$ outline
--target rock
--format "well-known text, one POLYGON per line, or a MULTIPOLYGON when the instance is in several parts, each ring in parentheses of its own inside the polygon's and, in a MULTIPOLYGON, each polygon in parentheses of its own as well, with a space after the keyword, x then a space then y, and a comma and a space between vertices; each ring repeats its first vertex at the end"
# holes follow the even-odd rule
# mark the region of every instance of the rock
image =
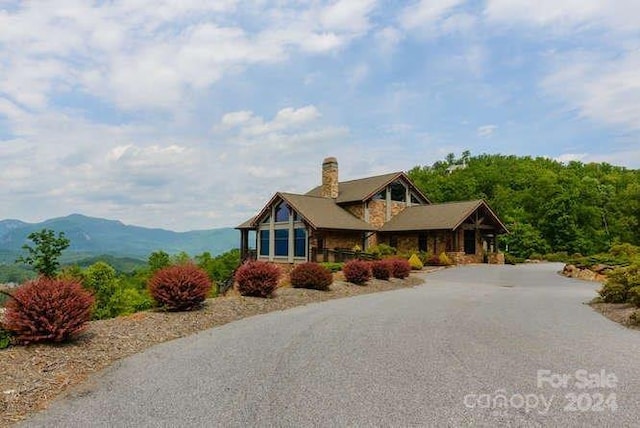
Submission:
POLYGON ((599 274, 602 274, 607 272, 613 270, 613 267, 603 264, 597 264, 589 268, 593 271, 599 274))
POLYGON ((589 269, 582 269, 581 271, 580 269, 575 278, 591 281, 595 281, 597 276, 597 274, 589 269))
POLYGON ((570 277, 574 277, 577 273, 579 270, 576 266, 571 264, 567 264, 563 269, 563 275, 570 277))

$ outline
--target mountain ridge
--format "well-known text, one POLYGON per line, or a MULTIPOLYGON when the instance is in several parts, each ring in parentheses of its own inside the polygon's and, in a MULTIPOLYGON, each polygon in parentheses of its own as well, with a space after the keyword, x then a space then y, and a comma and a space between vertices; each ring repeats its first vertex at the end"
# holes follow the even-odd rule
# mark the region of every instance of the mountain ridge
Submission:
POLYGON ((158 228, 151 228, 125 224, 121 221, 89 216, 77 213, 61 217, 57 217, 34 223, 30 223, 15 219, 0 220, 0 252, 8 254, 22 253, 22 246, 30 242, 27 238, 29 234, 46 228, 59 232, 64 232, 71 242, 68 252, 84 253, 91 255, 108 254, 120 256, 142 257, 146 258, 151 252, 161 250, 173 255, 184 251, 192 256, 207 251, 214 255, 236 248, 238 243, 238 232, 231 228, 220 228, 179 232, 158 228))

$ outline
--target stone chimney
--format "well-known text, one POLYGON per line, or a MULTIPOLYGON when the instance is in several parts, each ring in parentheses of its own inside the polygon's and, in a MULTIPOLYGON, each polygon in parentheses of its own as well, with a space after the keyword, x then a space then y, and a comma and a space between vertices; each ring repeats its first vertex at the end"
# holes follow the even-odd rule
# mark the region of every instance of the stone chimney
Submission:
POLYGON ((322 166, 322 197, 336 199, 339 193, 339 186, 338 182, 339 178, 338 173, 338 163, 336 157, 329 157, 324 160, 322 166))

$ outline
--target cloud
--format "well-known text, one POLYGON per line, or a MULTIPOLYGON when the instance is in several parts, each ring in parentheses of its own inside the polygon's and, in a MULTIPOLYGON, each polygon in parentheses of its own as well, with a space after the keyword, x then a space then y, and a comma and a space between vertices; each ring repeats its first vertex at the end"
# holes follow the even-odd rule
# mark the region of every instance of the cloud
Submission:
POLYGON ((297 109, 290 107, 279 110, 271 121, 266 121, 261 117, 257 116, 251 111, 237 111, 224 114, 220 122, 213 127, 214 132, 237 128, 240 135, 254 137, 261 136, 279 131, 283 131, 289 128, 298 127, 307 123, 312 122, 319 118, 321 115, 317 108, 311 104, 297 109))
POLYGON ((488 138, 492 136, 496 131, 499 128, 495 125, 485 125, 478 127, 476 131, 477 135, 482 138, 488 138))
POLYGON ((367 31, 371 25, 368 16, 372 11, 376 5, 376 0, 338 0, 324 8, 320 13, 320 21, 325 29, 329 30, 346 31, 357 33, 367 31))
POLYGON ((580 116, 611 126, 621 125, 634 130, 640 130, 640 73, 640 50, 625 53, 614 59, 602 54, 581 53, 558 59, 555 68, 542 82, 541 87, 548 93, 559 98, 578 111, 580 116))
POLYGON ((583 161, 589 155, 586 153, 564 153, 554 158, 554 160, 559 161, 557 162, 567 163, 573 161, 583 161))
POLYGON ((432 26, 448 14, 454 8, 465 2, 463 0, 421 0, 406 7, 400 12, 398 20, 404 29, 409 30, 432 26))
POLYGON ((187 99, 229 75, 259 64, 271 64, 288 60, 290 55, 300 52, 324 54, 341 49, 370 29, 369 15, 376 5, 372 0, 343 0, 320 5, 288 3, 286 8, 261 1, 241 8, 236 0, 205 2, 193 0, 177 2, 141 0, 134 2, 89 2, 53 0, 45 6, 35 3, 17 3, 15 8, 0 11, 0 95, 31 108, 45 109, 58 93, 83 93, 132 112, 140 109, 178 111, 184 109, 187 99), (243 16, 249 19, 259 16, 250 31, 233 23, 243 16))
POLYGON ((523 24, 538 26, 553 26, 557 29, 574 30, 588 30, 597 27, 606 27, 617 32, 622 31, 634 31, 640 29, 640 20, 636 19, 640 12, 640 3, 635 0, 617 0, 614 5, 608 0, 537 0, 534 8, 529 0, 488 0, 486 5, 485 14, 489 21, 498 22, 513 26, 523 24))

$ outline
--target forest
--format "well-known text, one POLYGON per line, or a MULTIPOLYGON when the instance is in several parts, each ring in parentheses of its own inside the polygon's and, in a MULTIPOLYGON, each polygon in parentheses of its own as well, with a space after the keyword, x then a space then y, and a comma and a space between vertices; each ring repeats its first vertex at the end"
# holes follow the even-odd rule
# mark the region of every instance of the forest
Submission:
POLYGON ((450 154, 443 160, 428 166, 416 166, 407 173, 433 203, 484 198, 509 228, 510 234, 501 237, 501 250, 506 250, 515 256, 525 258, 534 254, 562 253, 588 255, 606 251, 614 244, 625 243, 640 245, 640 171, 604 163, 560 162, 546 157, 513 156, 494 154, 471 155, 467 150, 460 157, 450 154))

